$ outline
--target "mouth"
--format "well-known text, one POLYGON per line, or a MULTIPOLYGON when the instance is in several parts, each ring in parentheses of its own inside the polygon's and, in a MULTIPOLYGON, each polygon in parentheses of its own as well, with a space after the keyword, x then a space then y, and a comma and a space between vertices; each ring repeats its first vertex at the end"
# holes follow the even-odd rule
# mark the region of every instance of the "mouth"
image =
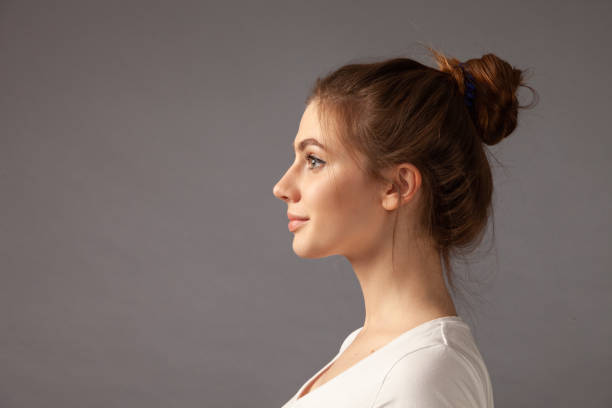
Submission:
POLYGON ((301 220, 293 219, 295 220, 290 220, 288 224, 288 229, 292 232, 296 230, 303 225, 309 220, 307 219, 301 220))

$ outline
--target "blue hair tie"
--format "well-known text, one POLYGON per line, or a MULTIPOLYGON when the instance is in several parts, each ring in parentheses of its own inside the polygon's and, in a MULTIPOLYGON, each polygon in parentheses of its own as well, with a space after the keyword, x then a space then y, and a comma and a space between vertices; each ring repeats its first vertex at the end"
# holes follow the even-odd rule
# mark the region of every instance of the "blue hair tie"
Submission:
POLYGON ((465 70, 465 64, 460 62, 459 66, 462 70, 464 78, 465 91, 464 98, 466 104, 472 115, 475 115, 474 109, 475 87, 474 81, 474 77, 470 73, 465 70))

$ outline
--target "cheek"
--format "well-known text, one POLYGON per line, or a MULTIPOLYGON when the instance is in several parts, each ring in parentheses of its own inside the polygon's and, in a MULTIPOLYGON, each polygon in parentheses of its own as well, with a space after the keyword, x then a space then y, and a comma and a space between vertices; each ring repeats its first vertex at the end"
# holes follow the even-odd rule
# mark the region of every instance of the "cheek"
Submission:
POLYGON ((303 197, 305 205, 305 210, 309 212, 312 218, 323 218, 327 219, 336 217, 337 213, 342 211, 343 201, 339 192, 335 188, 333 184, 326 180, 322 180, 321 182, 313 184, 303 193, 305 193, 303 197))
POLYGON ((347 227, 351 230, 356 233, 364 229, 368 229, 373 227, 372 223, 378 223, 375 219, 376 209, 376 202, 372 192, 372 187, 360 179, 353 179, 346 182, 341 188, 337 197, 339 203, 338 208, 340 208, 342 213, 341 217, 345 220, 345 223, 351 223, 347 227))
POLYGON ((313 217, 317 216, 334 225, 342 224, 346 227, 349 224, 353 225, 363 219, 369 211, 371 204, 368 200, 368 196, 366 191, 358 181, 337 177, 336 179, 319 185, 311 190, 309 196, 309 206, 313 211, 313 217))

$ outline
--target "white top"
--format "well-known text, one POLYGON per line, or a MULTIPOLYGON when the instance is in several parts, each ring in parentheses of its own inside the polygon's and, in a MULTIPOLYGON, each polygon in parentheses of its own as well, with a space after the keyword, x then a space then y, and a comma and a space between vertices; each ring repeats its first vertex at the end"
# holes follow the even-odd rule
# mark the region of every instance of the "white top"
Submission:
POLYGON ((297 393, 280 408, 349 408, 440 408, 444 407, 463 408, 494 408, 492 388, 487 368, 474 340, 470 327, 458 316, 444 316, 423 323, 403 333, 330 380, 312 390, 300 399, 296 398, 310 382, 337 359, 363 327, 357 329, 349 334, 343 342, 338 353, 323 367, 301 386, 297 393))

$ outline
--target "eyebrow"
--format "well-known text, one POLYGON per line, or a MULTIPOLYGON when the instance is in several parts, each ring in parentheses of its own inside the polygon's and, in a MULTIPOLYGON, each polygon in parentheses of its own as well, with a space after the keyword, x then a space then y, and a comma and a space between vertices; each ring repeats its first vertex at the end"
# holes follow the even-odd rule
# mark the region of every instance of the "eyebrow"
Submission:
POLYGON ((303 140, 299 143, 298 148, 299 151, 303 151, 308 145, 314 145, 319 147, 324 150, 325 150, 325 148, 320 142, 313 138, 309 138, 303 140))

